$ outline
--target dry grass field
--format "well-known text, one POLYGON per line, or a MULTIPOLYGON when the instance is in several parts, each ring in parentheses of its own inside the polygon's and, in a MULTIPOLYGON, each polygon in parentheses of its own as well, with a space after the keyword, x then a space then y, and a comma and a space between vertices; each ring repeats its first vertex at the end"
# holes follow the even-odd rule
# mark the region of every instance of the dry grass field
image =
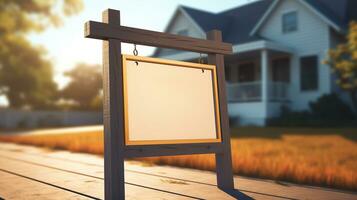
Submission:
MULTIPOLYGON (((357 190, 357 129, 330 129, 256 128, 240 128, 232 130, 232 136, 233 165, 235 174, 253 177, 267 178, 277 180, 288 181, 298 183, 352 190, 357 190)), ((77 152, 82 152, 98 154, 103 154, 103 132, 90 132, 74 134, 68 134, 36 135, 0 136, 0 141, 33 145, 57 149, 65 149, 77 152)), ((171 165, 208 170, 215 170, 214 155, 191 155, 189 156, 178 156, 147 158, 141 159, 151 163, 163 165, 171 165)))

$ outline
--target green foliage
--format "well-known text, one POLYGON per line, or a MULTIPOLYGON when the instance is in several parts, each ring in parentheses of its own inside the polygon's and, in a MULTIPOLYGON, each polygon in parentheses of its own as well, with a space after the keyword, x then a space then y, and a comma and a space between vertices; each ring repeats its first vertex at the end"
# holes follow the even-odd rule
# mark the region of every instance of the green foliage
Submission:
POLYGON ((269 120, 269 125, 276 126, 287 126, 291 127, 298 126, 325 127, 344 126, 356 126, 357 124, 354 115, 349 106, 342 101, 336 94, 330 94, 328 95, 324 95, 319 98, 314 102, 310 102, 310 111, 291 111, 287 106, 282 106, 281 111, 280 117, 269 120))
POLYGON ((51 107, 56 96, 56 85, 53 80, 52 63, 44 58, 45 51, 39 47, 33 47, 26 37, 27 34, 34 31, 42 31, 50 25, 60 26, 62 17, 76 13, 82 8, 81 0, 53 0, 49 1, 27 0, 1 0, 0 5, 0 95, 6 95, 9 101, 11 107, 18 107, 29 106, 33 108, 46 108, 51 107))
POLYGON ((42 52, 40 49, 32 47, 28 41, 22 38, 14 37, 11 35, 7 35, 0 40, 0 46, 3 46, 0 50, 0 59, 1 63, 0 74, 0 92, 8 96, 11 107, 19 107, 29 105, 35 108, 42 107, 48 107, 54 99, 56 90, 56 86, 52 78, 52 72, 51 63, 40 56, 42 52))
POLYGON ((98 110, 102 109, 102 102, 100 94, 102 87, 102 82, 101 67, 98 65, 90 65, 82 63, 77 65, 74 69, 66 73, 66 74, 71 80, 69 84, 62 90, 62 97, 67 100, 72 100, 77 104, 79 108, 84 109, 98 109, 98 110))
POLYGON ((334 49, 329 50, 328 54, 328 58, 325 60, 325 64, 329 64, 331 66, 332 70, 337 76, 336 84, 342 89, 349 92, 352 101, 354 105, 355 111, 357 111, 357 22, 351 22, 349 27, 349 31, 347 35, 347 42, 339 45, 334 49))

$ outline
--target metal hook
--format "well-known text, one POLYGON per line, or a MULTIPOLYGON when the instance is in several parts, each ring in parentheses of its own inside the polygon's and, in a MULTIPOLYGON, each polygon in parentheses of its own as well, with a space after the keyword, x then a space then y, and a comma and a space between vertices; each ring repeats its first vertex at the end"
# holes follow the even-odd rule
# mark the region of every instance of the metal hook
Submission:
MULTIPOLYGON (((136 44, 134 44, 134 48, 133 52, 134 56, 138 56, 138 51, 136 47, 136 44)), ((138 64, 138 61, 135 61, 135 62, 138 67, 139 62, 138 64)))
MULTIPOLYGON (((202 55, 200 52, 199 63, 202 64, 203 64, 203 60, 202 55)), ((204 69, 200 69, 202 70, 202 73, 204 73, 204 69)))

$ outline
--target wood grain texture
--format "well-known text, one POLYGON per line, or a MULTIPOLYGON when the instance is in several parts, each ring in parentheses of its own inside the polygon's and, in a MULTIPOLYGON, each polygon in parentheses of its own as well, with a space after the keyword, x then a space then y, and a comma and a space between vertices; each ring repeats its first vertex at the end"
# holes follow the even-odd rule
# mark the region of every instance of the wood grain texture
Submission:
POLYGON ((60 189, 37 181, 31 180, 27 178, 19 176, 18 175, 0 170, 0 199, 37 199, 45 197, 48 199, 58 200, 69 199, 89 199, 88 197, 60 189))
MULTIPOLYGON (((103 88, 104 98, 103 102, 104 106, 103 110, 104 132, 104 153, 105 189, 105 199, 112 200, 121 200, 125 199, 124 176, 124 154, 123 150, 124 146, 124 109, 122 72, 121 49, 121 41, 110 39, 103 42, 103 88)), ((118 11, 107 9, 109 10, 104 11, 102 16, 104 23, 120 25, 120 12, 118 11)))
MULTIPOLYGON (((93 195, 93 197, 103 197, 103 180, 104 175, 103 166, 103 158, 96 155, 69 152, 67 151, 50 151, 36 147, 12 144, 10 143, 0 143, 0 169, 4 169, 13 173, 0 172, 0 198, 11 199, 82 199, 82 195, 78 195, 68 190, 72 190, 80 193, 87 191, 85 195, 93 195), (45 182, 45 184, 22 177, 14 174, 20 174, 30 178, 40 180, 45 182), (100 181, 99 185, 89 185, 96 179, 100 181), (54 187, 48 184, 58 185, 64 189, 54 187)), ((224 192, 216 188, 216 176, 213 172, 166 166, 149 165, 144 163, 132 161, 125 162, 126 182, 126 199, 221 199, 255 199, 259 200, 276 199, 286 199, 290 200, 311 198, 309 199, 315 199, 328 200, 337 199, 356 200, 357 193, 331 189, 292 184, 286 182, 282 183, 274 181, 239 177, 235 177, 235 182, 239 184, 236 191, 237 196, 231 196, 224 192)))
POLYGON ((203 39, 199 39, 190 37, 171 34, 128 27, 117 25, 103 23, 91 21, 85 22, 85 37, 90 38, 106 40, 111 39, 116 39, 124 42, 145 45, 157 47, 168 48, 204 53, 217 53, 221 54, 228 55, 232 53, 232 45, 228 43, 224 43, 221 41, 211 41, 203 39))
MULTIPOLYGON (((221 119, 222 139, 223 151, 215 154, 216 161, 217 184, 220 189, 227 190, 233 190, 234 188, 232 162, 231 152, 230 137, 229 120, 227 108, 226 89, 226 85, 224 67, 224 56, 220 54, 208 54, 208 63, 216 65, 217 69, 218 87, 220 112, 221 119)), ((213 30, 207 33, 207 39, 213 40, 220 41, 222 40, 222 36, 220 31, 216 30, 213 30)))
POLYGON ((34 181, 46 184, 51 186, 57 188, 74 193, 79 194, 85 197, 95 199, 103 199, 104 195, 102 188, 103 184, 103 180, 101 180, 82 175, 70 174, 63 171, 52 169, 42 166, 35 165, 28 163, 10 159, 4 157, 0 157, 0 164, 1 162, 0 170, 10 172, 18 176, 31 178, 34 181))
POLYGON ((195 154, 201 154, 218 153, 222 152, 223 146, 221 143, 212 143, 208 144, 185 144, 163 145, 156 145, 134 146, 126 146, 124 150, 125 150, 125 158, 145 157, 160 156, 180 155, 195 154))
MULTIPOLYGON (((168 174, 165 176, 158 176, 145 173, 145 169, 149 170, 154 167, 143 167, 135 161, 136 165, 127 163, 125 172, 126 176, 126 199, 135 195, 136 195, 134 199, 167 199, 191 199, 233 199, 223 192, 216 190, 217 191, 213 194, 209 192, 216 186, 212 185, 201 184, 187 181, 179 180, 174 177, 181 175, 176 173, 168 174), (155 197, 153 198, 149 198, 149 196, 155 197)), ((72 174, 77 177, 76 175, 85 176, 103 181, 104 176, 103 167, 100 165, 87 164, 83 162, 78 162, 74 159, 71 161, 58 159, 54 157, 41 157, 42 154, 37 155, 22 153, 24 152, 12 152, 0 150, 0 161, 2 158, 12 161, 33 165, 32 171, 35 171, 43 167, 52 170, 63 172, 70 176, 72 174)), ((93 189, 94 193, 100 191, 104 188, 101 187, 93 189)))

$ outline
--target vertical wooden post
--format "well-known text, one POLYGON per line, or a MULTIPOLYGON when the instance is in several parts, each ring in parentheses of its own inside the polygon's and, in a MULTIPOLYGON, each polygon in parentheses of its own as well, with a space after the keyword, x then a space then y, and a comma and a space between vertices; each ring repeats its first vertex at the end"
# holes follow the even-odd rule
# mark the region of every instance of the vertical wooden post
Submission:
MULTIPOLYGON (((224 67, 224 56, 220 54, 208 54, 208 63, 211 64, 216 65, 217 69, 218 90, 219 96, 219 104, 221 120, 222 141, 223 149, 222 153, 215 153, 216 162, 217 184, 219 188, 226 191, 235 189, 234 188, 231 153, 230 140, 230 136, 229 121, 227 109, 226 90, 225 76, 224 67)), ((221 43, 222 39, 221 31, 216 30, 212 30, 207 33, 207 39, 216 41, 221 43)))
MULTIPOLYGON (((103 74, 104 106, 103 112, 104 112, 104 152, 105 200, 125 200, 124 173, 124 120, 123 91, 121 49, 121 42, 114 39, 110 39, 103 42, 103 74)), ((115 10, 107 9, 102 14, 102 19, 104 23, 120 25, 120 12, 115 10)))

